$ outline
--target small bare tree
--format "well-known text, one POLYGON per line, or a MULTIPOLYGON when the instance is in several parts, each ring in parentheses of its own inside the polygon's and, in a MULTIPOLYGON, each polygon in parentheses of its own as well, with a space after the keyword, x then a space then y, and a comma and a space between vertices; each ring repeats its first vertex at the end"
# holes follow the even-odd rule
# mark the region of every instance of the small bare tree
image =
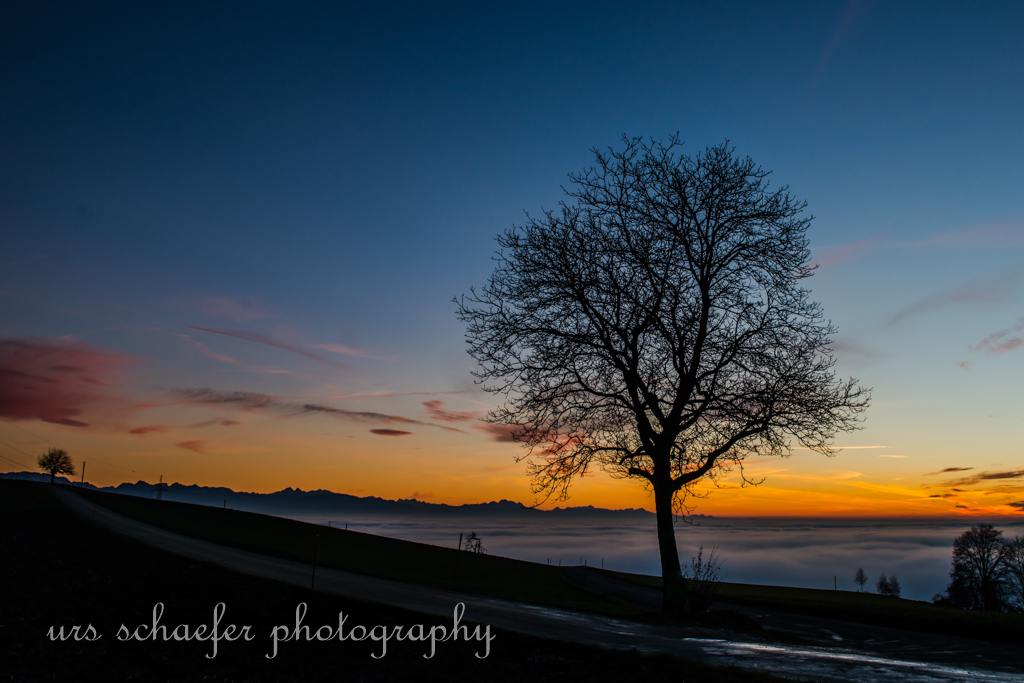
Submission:
POLYGON ((471 532, 465 541, 464 548, 466 551, 480 554, 486 554, 486 549, 482 544, 482 540, 475 532, 471 532))
POLYGON ((860 592, 863 592, 864 586, 868 581, 868 577, 862 568, 858 568, 854 578, 855 583, 859 584, 860 592))
POLYGON ((703 545, 700 545, 697 556, 692 556, 690 565, 684 575, 690 582, 688 593, 689 606, 692 612, 699 613, 707 611, 712 604, 721 584, 722 561, 716 556, 718 550, 713 547, 707 559, 703 558, 703 545))
POLYGON ((38 466, 41 470, 50 474, 50 484, 54 483, 54 478, 56 474, 62 474, 75 475, 75 470, 74 465, 67 451, 63 449, 51 447, 47 452, 38 456, 37 462, 38 466))
POLYGON ((896 576, 894 574, 891 578, 887 578, 884 572, 880 577, 876 585, 876 591, 881 595, 900 598, 901 594, 901 586, 896 576))
POLYGON ((769 187, 768 173, 724 143, 687 157, 677 136, 665 143, 623 137, 623 150, 594 151, 596 166, 570 176, 569 202, 499 236, 495 268, 486 286, 456 300, 458 314, 467 327, 468 350, 482 368, 475 375, 485 390, 505 395, 505 404, 484 419, 511 428, 511 437, 523 445, 536 495, 567 498, 571 482, 595 468, 638 481, 653 493, 663 578, 681 571, 673 521, 688 495, 702 495, 699 485, 717 481, 749 457, 787 456, 795 445, 829 455, 834 434, 854 429, 869 397, 853 378, 843 382, 835 377, 831 337, 835 330, 801 283, 813 273, 806 235, 811 219, 786 187, 769 187))

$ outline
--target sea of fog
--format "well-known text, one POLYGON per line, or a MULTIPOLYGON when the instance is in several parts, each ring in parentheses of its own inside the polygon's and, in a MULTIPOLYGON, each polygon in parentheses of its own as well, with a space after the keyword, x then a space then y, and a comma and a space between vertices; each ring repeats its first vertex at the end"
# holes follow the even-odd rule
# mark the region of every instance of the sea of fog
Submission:
MULTIPOLYGON (((724 579, 732 582, 828 589, 857 590, 853 578, 857 568, 863 568, 871 580, 865 589, 873 591, 879 574, 898 575, 906 599, 929 600, 947 586, 953 539, 977 522, 961 520, 880 520, 704 518, 696 526, 677 522, 676 533, 681 561, 686 564, 702 544, 706 553, 713 548, 722 561, 724 579)), ((403 520, 366 517, 339 519, 304 516, 302 520, 342 527, 373 534, 455 548, 461 534, 478 533, 488 554, 544 563, 571 565, 582 564, 635 573, 661 574, 654 522, 596 522, 592 520, 512 522, 496 518, 473 520, 403 520)), ((1009 537, 1024 535, 1024 520, 991 521, 1009 537)))

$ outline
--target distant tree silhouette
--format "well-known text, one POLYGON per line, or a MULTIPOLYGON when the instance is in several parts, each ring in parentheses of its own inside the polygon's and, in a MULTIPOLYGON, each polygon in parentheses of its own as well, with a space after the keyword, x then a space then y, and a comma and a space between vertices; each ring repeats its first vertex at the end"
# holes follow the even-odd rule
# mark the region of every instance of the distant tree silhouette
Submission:
MULTIPOLYGON (((785 186, 769 187, 768 172, 724 143, 687 156, 677 136, 666 143, 623 137, 623 149, 594 150, 595 166, 570 176, 566 203, 498 236, 497 264, 486 286, 456 300, 459 317, 467 326, 468 351, 482 368, 474 374, 484 390, 504 395, 504 405, 485 416, 487 422, 508 427, 512 440, 523 445, 535 494, 566 499, 572 482, 596 468, 639 482, 653 494, 663 579, 681 572, 672 513, 683 511, 687 495, 704 495, 699 487, 719 479, 750 457, 787 456, 795 445, 829 455, 834 434, 857 428, 858 416, 868 405, 869 392, 854 381, 836 378, 831 337, 836 331, 803 283, 814 271, 806 233, 812 218, 803 214, 806 203, 793 197, 785 186)), ((662 599, 670 610, 668 580, 662 599)))
POLYGON ((74 465, 67 451, 63 449, 51 447, 48 452, 40 455, 37 460, 38 467, 43 471, 49 473, 51 478, 50 483, 54 483, 54 478, 56 474, 64 474, 75 475, 75 470, 74 465))
POLYGON ((1010 573, 1010 562, 1013 551, 1012 543, 1004 542, 1001 531, 986 523, 981 523, 960 535, 954 542, 952 564, 950 575, 951 581, 944 594, 937 597, 935 601, 964 609, 992 611, 1005 611, 1011 607, 1013 582, 1010 573))
POLYGON ((466 551, 480 554, 486 553, 486 549, 482 545, 482 540, 475 532, 471 532, 465 541, 464 548, 466 551))
POLYGON ((854 578, 855 583, 859 584, 860 592, 863 592, 864 586, 868 581, 868 577, 867 576, 862 568, 858 568, 854 578))
POLYGON ((1009 600, 1015 611, 1024 612, 1024 536, 1018 536, 1006 543, 1007 550, 1006 559, 1006 576, 1009 588, 1008 592, 1009 600))
POLYGON ((879 594, 892 597, 900 597, 902 589, 897 577, 894 574, 891 578, 887 578, 884 572, 880 577, 876 585, 876 589, 879 594))

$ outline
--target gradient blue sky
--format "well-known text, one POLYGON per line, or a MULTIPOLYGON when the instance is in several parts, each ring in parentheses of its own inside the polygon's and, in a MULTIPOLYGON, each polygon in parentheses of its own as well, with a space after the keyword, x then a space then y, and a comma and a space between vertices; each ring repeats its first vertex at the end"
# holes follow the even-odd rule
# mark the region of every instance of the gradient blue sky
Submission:
MULTIPOLYGON (((810 205, 812 250, 821 266, 810 286, 838 327, 839 370, 876 390, 864 430, 837 442, 852 447, 829 461, 813 453, 750 464, 769 479, 758 489, 715 491, 697 510, 725 514, 932 514, 977 511, 1009 513, 1024 508, 1024 280, 1024 132, 1024 6, 1018 3, 654 3, 639 8, 610 3, 321 6, 188 3, 168 5, 38 3, 6 7, 0 28, 0 324, 6 370, 33 366, 60 391, 29 411, 12 379, 0 400, 0 465, 15 470, 52 442, 73 449, 100 484, 147 476, 261 491, 296 486, 453 502, 532 498, 513 444, 497 441, 470 421, 494 398, 474 391, 452 297, 486 281, 496 233, 559 201, 566 175, 591 163, 590 147, 616 145, 621 135, 682 136, 691 152, 727 139, 810 205), (264 409, 197 401, 195 388, 268 394, 281 404, 264 409), (91 393, 67 389, 52 368, 68 365, 101 384, 91 393), (310 402, 336 410, 395 416, 421 424, 340 413, 297 416, 292 407, 310 402), (84 425, 54 424, 53 404, 64 402, 84 425), (64 352, 79 364, 53 361, 64 352)), ((598 477, 580 484, 574 503, 649 507, 651 502, 636 485, 598 477)))

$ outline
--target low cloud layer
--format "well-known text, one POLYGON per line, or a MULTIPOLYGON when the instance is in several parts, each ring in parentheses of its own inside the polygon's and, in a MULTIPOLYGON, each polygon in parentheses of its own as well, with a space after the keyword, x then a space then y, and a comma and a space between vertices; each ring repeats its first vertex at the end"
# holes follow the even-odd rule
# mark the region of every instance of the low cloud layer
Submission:
POLYGON ((130 409, 129 402, 118 396, 116 390, 120 375, 140 360, 134 356, 86 344, 73 338, 44 339, 42 338, 0 339, 0 416, 16 420, 36 420, 73 427, 88 427, 92 420, 90 416, 112 410, 122 414, 130 409))
POLYGON ((411 432, 398 430, 386 429, 372 429, 368 430, 373 434, 383 436, 406 436, 414 434, 411 432))

